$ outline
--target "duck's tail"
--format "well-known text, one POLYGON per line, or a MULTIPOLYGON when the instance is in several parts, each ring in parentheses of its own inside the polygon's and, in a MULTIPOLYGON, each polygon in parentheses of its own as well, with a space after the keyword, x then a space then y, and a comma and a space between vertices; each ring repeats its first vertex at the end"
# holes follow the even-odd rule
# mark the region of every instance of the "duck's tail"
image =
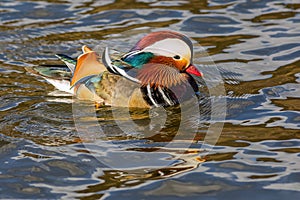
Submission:
POLYGON ((70 93, 74 94, 74 90, 70 88, 70 81, 72 77, 72 73, 70 69, 67 66, 63 65, 40 65, 42 66, 30 67, 26 67, 25 69, 32 74, 43 77, 46 81, 50 83, 56 88, 59 90, 70 93))

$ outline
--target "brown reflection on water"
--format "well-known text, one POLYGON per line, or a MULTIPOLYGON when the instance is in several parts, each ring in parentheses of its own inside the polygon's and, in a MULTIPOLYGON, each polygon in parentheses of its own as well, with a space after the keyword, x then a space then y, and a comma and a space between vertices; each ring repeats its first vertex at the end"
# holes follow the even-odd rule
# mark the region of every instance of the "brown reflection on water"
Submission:
POLYGON ((300 153, 300 148, 281 148, 279 149, 273 149, 270 151, 279 152, 283 152, 292 154, 299 153, 300 153))
POLYGON ((219 161, 230 160, 234 159, 234 155, 238 153, 236 152, 228 152, 224 153, 220 153, 210 154, 207 156, 205 156, 205 159, 207 162, 212 161, 219 161))
POLYGON ((277 12, 275 13, 275 12, 273 13, 263 14, 255 17, 250 21, 255 22, 262 22, 266 20, 280 19, 284 19, 293 17, 298 13, 294 12, 277 12))
MULTIPOLYGON (((195 39, 200 45, 205 46, 210 46, 207 50, 207 51, 209 55, 213 55, 221 53, 224 53, 224 50, 229 48, 232 45, 239 44, 245 42, 245 40, 255 38, 259 36, 251 35, 239 35, 241 34, 237 35, 219 36, 213 36, 197 38, 192 38, 195 39)), ((226 62, 231 62, 227 60, 226 62)), ((235 60, 236 62, 240 60, 235 60)))
MULTIPOLYGON (((150 169, 146 169, 124 170, 111 170, 103 171, 103 175, 98 177, 101 183, 98 183, 94 185, 89 185, 86 189, 82 190, 76 191, 76 193, 85 194, 99 192, 103 191, 107 191, 114 188, 129 188, 140 185, 149 181, 153 180, 157 180, 164 179, 168 177, 173 176, 177 174, 189 171, 193 169, 198 166, 188 167, 171 167, 152 170, 150 169)), ((93 196, 88 196, 91 197, 93 196)))
POLYGON ((64 21, 68 20, 66 19, 63 20, 57 20, 46 22, 37 22, 21 25, 12 25, 17 22, 15 21, 11 22, 7 22, 3 23, 4 24, 0 26, 0 30, 2 31, 11 30, 16 30, 14 29, 20 30, 28 28, 32 28, 30 29, 37 28, 46 27, 56 25, 61 25, 63 23, 69 24, 68 23, 64 21))
POLYGON ((201 10, 214 10, 227 8, 229 6, 233 4, 229 3, 220 5, 210 5, 207 0, 201 0, 203 1, 195 0, 183 1, 179 4, 180 3, 175 3, 178 5, 166 5, 164 6, 160 4, 158 5, 156 4, 152 5, 152 3, 141 2, 133 0, 115 0, 113 4, 109 4, 101 6, 94 6, 89 2, 85 3, 81 6, 78 8, 83 7, 89 7, 93 6, 91 10, 87 11, 88 14, 93 14, 101 12, 107 10, 112 10, 117 9, 121 10, 130 9, 159 9, 180 10, 189 10, 192 14, 197 14, 201 13, 201 10))
MULTIPOLYGON (((278 106, 283 108, 283 110, 289 110, 300 111, 300 98, 293 98, 287 97, 287 99, 275 99, 271 100, 273 104, 277 105, 278 106)), ((298 120, 300 121, 300 115, 298 120)))
POLYGON ((286 4, 286 6, 284 7, 289 8, 295 10, 300 9, 300 4, 295 3, 293 4, 286 4))
POLYGON ((271 174, 269 175, 256 175, 248 176, 248 178, 253 179, 265 179, 275 177, 279 175, 277 174, 271 174))
POLYGON ((173 19, 169 20, 157 22, 148 22, 137 24, 131 24, 133 25, 127 24, 127 23, 131 22, 129 21, 119 24, 114 24, 117 26, 121 26, 119 27, 111 27, 107 28, 103 27, 97 27, 99 28, 103 28, 103 30, 101 31, 84 31, 76 32, 76 31, 64 33, 60 33, 50 34, 46 36, 42 36, 34 38, 33 41, 39 40, 48 41, 50 45, 52 43, 56 43, 59 41, 73 41, 85 39, 93 39, 97 38, 99 40, 104 39, 104 36, 115 34, 126 31, 141 27, 157 28, 161 28, 171 26, 169 25, 175 24, 179 22, 179 20, 173 19))
POLYGON ((217 145, 226 146, 232 146, 236 147, 239 143, 241 144, 241 148, 245 144, 242 142, 236 142, 236 140, 239 140, 253 142, 257 142, 265 140, 283 140, 296 139, 300 139, 300 137, 299 130, 293 129, 286 129, 282 127, 268 127, 267 128, 265 124, 259 125, 246 126, 240 125, 234 125, 229 123, 225 123, 223 129, 222 134, 217 143, 217 145))
MULTIPOLYGON (((21 131, 15 130, 15 126, 16 127, 21 123, 17 122, 14 122, 16 123, 7 123, 7 125, 1 125, 1 131, 0 133, 10 137, 13 138, 18 138, 25 139, 31 141, 32 141, 37 144, 48 146, 59 146, 77 143, 81 141, 79 137, 75 135, 63 135, 55 136, 54 131, 52 134, 54 135, 48 134, 50 135, 43 135, 45 133, 41 132, 40 134, 42 135, 37 135, 30 134, 30 132, 25 130, 21 131)), ((30 157, 32 156, 28 155, 26 155, 30 157)))
POLYGON ((265 72, 262 73, 262 75, 271 75, 271 77, 266 79, 249 81, 243 82, 237 85, 233 85, 225 84, 225 88, 230 88, 230 90, 233 90, 236 95, 249 94, 256 94, 263 88, 276 86, 285 84, 290 83, 297 83, 296 78, 297 80, 296 74, 300 72, 300 60, 299 60, 292 63, 282 66, 277 69, 273 71, 265 72))
POLYGON ((260 157, 256 159, 256 161, 269 162, 279 162, 277 163, 283 162, 274 158, 264 157, 260 157))

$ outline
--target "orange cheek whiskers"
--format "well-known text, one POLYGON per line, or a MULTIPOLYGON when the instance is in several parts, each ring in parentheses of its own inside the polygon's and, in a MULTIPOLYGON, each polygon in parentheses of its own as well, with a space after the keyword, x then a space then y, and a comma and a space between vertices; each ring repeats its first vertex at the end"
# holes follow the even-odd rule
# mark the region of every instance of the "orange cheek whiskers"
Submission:
POLYGON ((183 69, 187 66, 188 62, 187 60, 183 58, 184 59, 178 60, 174 60, 174 59, 170 57, 160 56, 156 56, 154 57, 148 62, 149 64, 154 63, 155 63, 168 66, 170 67, 174 67, 178 69, 180 71, 185 70, 183 69))
POLYGON ((161 86, 170 87, 170 86, 179 84, 181 82, 186 80, 186 78, 176 67, 168 66, 161 64, 150 63, 143 66, 143 67, 139 72, 137 76, 137 77, 141 82, 143 86, 145 86, 149 84, 151 87, 156 87, 161 86))
POLYGON ((176 66, 176 62, 173 59, 173 58, 162 56, 156 56, 151 59, 150 60, 148 63, 151 64, 153 63, 158 64, 170 66, 176 66))

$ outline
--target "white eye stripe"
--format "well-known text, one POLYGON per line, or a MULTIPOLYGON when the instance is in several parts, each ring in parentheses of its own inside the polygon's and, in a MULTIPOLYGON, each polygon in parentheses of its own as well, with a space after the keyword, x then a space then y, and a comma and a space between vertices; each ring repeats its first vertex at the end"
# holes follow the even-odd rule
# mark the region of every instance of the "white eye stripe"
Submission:
POLYGON ((173 51, 161 48, 147 47, 141 51, 146 52, 151 52, 157 55, 161 55, 169 57, 175 57, 173 56, 178 55, 178 53, 173 51))
POLYGON ((144 48, 142 51, 149 51, 155 54, 159 54, 164 56, 173 57, 176 55, 180 55, 180 56, 190 60, 192 56, 192 50, 188 44, 181 40, 176 38, 169 38, 167 39, 161 40, 149 46, 144 48))

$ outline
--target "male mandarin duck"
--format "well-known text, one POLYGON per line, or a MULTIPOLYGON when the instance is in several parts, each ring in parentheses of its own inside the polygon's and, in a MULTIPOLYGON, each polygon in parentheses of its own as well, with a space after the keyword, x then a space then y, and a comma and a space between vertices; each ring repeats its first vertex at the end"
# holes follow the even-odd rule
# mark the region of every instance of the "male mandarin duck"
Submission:
POLYGON ((104 50, 101 61, 98 54, 86 46, 81 47, 83 52, 76 60, 61 54, 57 55, 68 67, 54 66, 41 66, 29 69, 30 72, 43 76, 49 82, 59 89, 73 94, 80 99, 95 101, 99 105, 104 105, 126 107, 136 107, 145 108, 176 105, 198 95, 198 86, 193 76, 202 76, 202 74, 196 67, 192 65, 193 47, 191 40, 186 36, 176 32, 168 31, 161 31, 151 33, 142 38, 129 52, 123 55, 118 59, 110 59, 108 48, 104 50))

